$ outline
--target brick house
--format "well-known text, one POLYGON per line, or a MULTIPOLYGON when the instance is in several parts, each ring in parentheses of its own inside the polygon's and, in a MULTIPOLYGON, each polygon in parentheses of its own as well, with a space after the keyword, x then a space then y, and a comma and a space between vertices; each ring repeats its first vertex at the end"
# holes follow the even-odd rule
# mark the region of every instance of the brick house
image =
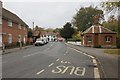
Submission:
POLYGON ((98 25, 98 16, 95 16, 94 20, 94 24, 96 24, 92 26, 86 30, 82 33, 82 45, 86 46, 90 46, 95 47, 95 46, 108 47, 116 47, 116 32, 114 32, 100 25, 98 25))
POLYGON ((20 43, 26 44, 27 40, 27 37, 28 25, 21 19, 15 14, 9 11, 4 8, 2 8, 2 42, 6 47, 13 46, 17 45, 18 41, 20 43))

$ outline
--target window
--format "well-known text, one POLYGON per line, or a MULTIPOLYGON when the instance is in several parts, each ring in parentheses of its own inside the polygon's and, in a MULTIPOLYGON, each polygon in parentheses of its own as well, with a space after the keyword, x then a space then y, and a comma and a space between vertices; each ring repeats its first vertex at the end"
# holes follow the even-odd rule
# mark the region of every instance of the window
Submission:
POLYGON ((12 34, 8 34, 8 43, 11 44, 12 42, 12 34))
POLYGON ((11 27, 12 27, 12 20, 8 20, 8 26, 11 27))
POLYGON ((21 29, 22 28, 21 24, 18 24, 18 28, 21 29))
POLYGON ((2 16, 0 16, 0 24, 2 24, 2 16))
POLYGON ((92 42, 92 36, 88 36, 88 42, 92 42))
POLYGON ((24 25, 24 30, 26 30, 26 27, 24 25))
POLYGON ((111 37, 110 36, 106 36, 105 39, 106 42, 110 42, 111 41, 111 37))

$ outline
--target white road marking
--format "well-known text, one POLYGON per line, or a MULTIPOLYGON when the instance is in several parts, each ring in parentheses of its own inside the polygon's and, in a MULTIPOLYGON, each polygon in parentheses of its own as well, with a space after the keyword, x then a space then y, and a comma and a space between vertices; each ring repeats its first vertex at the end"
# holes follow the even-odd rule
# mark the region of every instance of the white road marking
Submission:
POLYGON ((22 56, 24 57, 28 57, 32 55, 25 55, 27 56, 22 56))
MULTIPOLYGON (((100 76, 98 68, 99 67, 95 67, 94 70, 94 78, 100 78, 100 76)), ((93 64, 96 66, 97 66, 97 62, 95 58, 95 57, 92 56, 85 53, 82 53, 85 55, 93 59, 93 64)), ((78 52, 82 52, 73 48, 69 47, 70 48, 78 52)))
POLYGON ((35 54, 30 54, 22 57, 25 57, 23 58, 29 57, 40 53, 33 53, 35 54))
POLYGON ((97 62, 94 58, 93 61, 93 62, 95 66, 97 66, 97 62))
POLYGON ((53 45, 50 45, 51 48, 53 45))
POLYGON ((65 53, 64 55, 66 55, 65 53))
POLYGON ((94 68, 94 78, 100 78, 99 72, 98 68, 94 68))
POLYGON ((67 61, 63 61, 62 59, 61 63, 69 63, 67 61))
MULTIPOLYGON (((94 78, 100 78, 100 76, 98 68, 96 67, 94 67, 94 78)), ((96 59, 93 59, 93 64, 96 66, 97 66, 97 62, 96 59)))
POLYGON ((48 66, 50 67, 55 63, 52 63, 48 66))
POLYGON ((66 53, 68 53, 67 50, 66 53))
POLYGON ((79 67, 69 66, 59 65, 58 67, 57 65, 55 71, 53 68, 52 73, 59 74, 64 74, 69 72, 70 75, 74 75, 72 74, 79 76, 84 76, 85 74, 85 68, 83 67, 84 68, 80 67, 79 67))
POLYGON ((55 61, 59 61, 60 59, 59 58, 55 61))
POLYGON ((45 69, 43 69, 37 73, 36 74, 38 75, 45 71, 45 69))

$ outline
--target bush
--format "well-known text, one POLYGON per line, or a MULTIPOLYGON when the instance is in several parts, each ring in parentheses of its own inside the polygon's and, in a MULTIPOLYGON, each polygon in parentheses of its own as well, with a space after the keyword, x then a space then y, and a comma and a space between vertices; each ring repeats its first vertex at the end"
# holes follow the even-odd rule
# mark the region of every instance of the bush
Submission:
POLYGON ((16 42, 18 43, 15 45, 20 46, 20 42, 16 42))
POLYGON ((120 35, 118 38, 117 36, 116 44, 117 48, 120 48, 120 35))
POLYGON ((102 48, 101 45, 95 45, 92 47, 97 48, 102 48))
POLYGON ((80 39, 76 39, 71 38, 71 39, 66 40, 68 41, 82 41, 80 39))

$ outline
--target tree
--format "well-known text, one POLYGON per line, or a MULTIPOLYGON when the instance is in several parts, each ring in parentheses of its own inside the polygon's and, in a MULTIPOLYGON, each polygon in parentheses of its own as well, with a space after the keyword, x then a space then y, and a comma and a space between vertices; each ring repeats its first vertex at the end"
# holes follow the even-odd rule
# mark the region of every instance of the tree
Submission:
POLYGON ((96 8, 93 8, 91 5, 90 7, 86 7, 86 8, 83 7, 79 9, 79 10, 73 18, 72 23, 74 26, 78 28, 78 30, 83 31, 84 31, 91 26, 94 22, 94 16, 99 14, 103 14, 103 11, 102 10, 98 10, 96 6, 96 8))
MULTIPOLYGON (((120 28, 119 23, 120 25, 120 19, 119 21, 120 17, 118 13, 117 20, 115 19, 115 15, 111 15, 109 21, 108 22, 104 22, 103 25, 108 28, 112 30, 117 32, 117 38, 116 45, 117 43, 117 48, 120 48, 120 28)), ((120 1, 117 2, 102 2, 102 6, 104 9, 105 10, 109 13, 113 12, 113 9, 115 13, 118 9, 119 11, 120 5, 120 1)))
POLYGON ((60 31, 61 36, 67 40, 68 38, 72 38, 72 36, 74 33, 74 28, 71 27, 71 23, 67 22, 60 31))
POLYGON ((73 40, 77 41, 81 41, 81 34, 80 36, 81 32, 76 30, 72 37, 73 40))
POLYGON ((31 28, 29 28, 28 31, 28 38, 32 38, 33 33, 31 28))
MULTIPOLYGON (((119 12, 120 5, 120 1, 116 2, 112 2, 106 1, 108 2, 102 2, 101 4, 102 8, 107 12, 108 15, 110 12, 110 18, 111 16, 115 18, 115 16, 117 14, 114 14, 119 12)), ((119 13, 118 16, 116 18, 119 19, 119 13)))

